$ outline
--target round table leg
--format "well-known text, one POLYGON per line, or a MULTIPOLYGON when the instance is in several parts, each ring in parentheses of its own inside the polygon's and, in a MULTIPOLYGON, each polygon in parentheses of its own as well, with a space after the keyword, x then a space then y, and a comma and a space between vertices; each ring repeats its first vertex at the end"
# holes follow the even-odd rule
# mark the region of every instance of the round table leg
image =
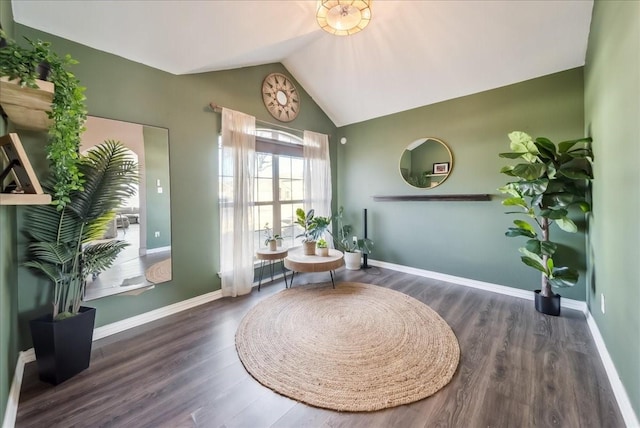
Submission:
POLYGON ((260 273, 259 284, 258 291, 260 291, 262 278, 263 276, 264 260, 261 260, 261 266, 260 273))
POLYGON ((285 270, 284 263, 284 259, 281 259, 281 266, 284 279, 285 283, 285 288, 288 288, 287 283, 286 268, 285 270))

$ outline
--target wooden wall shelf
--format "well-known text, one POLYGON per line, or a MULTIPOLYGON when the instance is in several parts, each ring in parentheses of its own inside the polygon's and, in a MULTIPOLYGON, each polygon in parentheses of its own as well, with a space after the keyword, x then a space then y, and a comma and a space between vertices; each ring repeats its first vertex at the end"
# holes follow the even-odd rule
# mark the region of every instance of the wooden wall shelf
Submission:
POLYGON ((0 190, 4 188, 5 182, 5 178, 9 177, 21 188, 23 193, 0 193, 0 205, 27 205, 50 204, 52 199, 50 195, 44 194, 41 186, 23 147, 18 134, 11 133, 0 137, 0 166, 7 166, 4 168, 0 168, 0 190))
POLYGON ((52 199, 50 195, 46 194, 22 194, 0 193, 0 205, 46 205, 50 204, 52 199))
POLYGON ((374 201, 380 202, 391 201, 491 201, 491 194, 446 194, 444 195, 410 195, 388 196, 373 196, 374 201))
POLYGON ((39 89, 19 86, 17 80, 9 81, 7 77, 2 77, 0 80, 0 104, 12 123, 17 127, 31 130, 44 131, 48 130, 52 122, 46 113, 51 110, 51 105, 54 93, 54 87, 53 83, 36 79, 39 89))

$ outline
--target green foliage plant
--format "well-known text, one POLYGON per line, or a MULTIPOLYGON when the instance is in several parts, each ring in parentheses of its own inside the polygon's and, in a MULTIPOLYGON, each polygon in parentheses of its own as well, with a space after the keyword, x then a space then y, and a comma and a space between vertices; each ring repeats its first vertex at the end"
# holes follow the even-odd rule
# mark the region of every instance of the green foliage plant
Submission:
POLYGON ((264 244, 267 245, 272 241, 283 241, 284 238, 281 235, 277 234, 273 235, 273 229, 270 227, 268 222, 266 222, 264 226, 264 233, 265 239, 264 244))
POLYGON ((83 131, 87 113, 85 102, 84 88, 74 74, 67 69, 78 62, 67 55, 60 57, 52 50, 49 42, 27 40, 29 47, 23 47, 7 37, 3 30, 0 30, 0 36, 6 40, 6 46, 0 50, 0 77, 7 77, 11 80, 16 79, 21 86, 37 88, 38 65, 47 64, 50 70, 48 79, 55 85, 52 107, 48 114, 52 122, 49 131, 49 142, 46 149, 52 175, 54 179, 51 191, 54 205, 61 211, 70 201, 70 193, 81 190, 83 185, 83 177, 79 167, 80 157, 79 153, 80 137, 83 131))
POLYGON ((296 209, 296 218, 295 223, 303 228, 303 233, 296 236, 296 238, 301 237, 303 242, 316 241, 324 234, 330 224, 331 220, 329 217, 319 216, 315 216, 315 210, 311 209, 306 212, 301 208, 296 209))
POLYGON ((550 239, 550 226, 554 223, 563 231, 574 233, 578 230, 576 225, 569 217, 570 207, 578 207, 584 214, 592 209, 587 201, 588 193, 587 182, 593 178, 591 164, 593 157, 590 137, 561 142, 557 145, 547 138, 539 137, 534 139, 524 132, 514 131, 509 134, 511 152, 498 154, 503 158, 518 160, 520 163, 503 167, 500 172, 514 179, 497 190, 509 196, 501 202, 505 205, 519 210, 506 213, 524 215, 525 220, 519 219, 513 221, 515 227, 510 227, 505 235, 509 237, 523 237, 528 238, 524 247, 519 249, 523 263, 541 272, 541 295, 547 297, 554 296, 551 287, 569 287, 575 285, 580 277, 575 268, 556 266, 553 257, 559 245, 550 239))
POLYGON ((354 241, 352 237, 353 228, 350 224, 345 224, 344 215, 344 208, 340 207, 332 219, 334 226, 334 232, 333 236, 334 242, 334 246, 338 249, 344 252, 353 252, 360 251, 366 254, 370 254, 375 243, 370 239, 366 238, 357 238, 354 241))
POLYGON ((316 246, 319 248, 328 248, 328 244, 326 240, 323 238, 321 238, 317 241, 316 246))
MULTIPOLYGON (((34 205, 27 208, 24 232, 28 239, 28 257, 24 265, 49 280, 54 288, 52 305, 54 321, 78 315, 88 275, 99 273, 110 267, 118 255, 129 243, 119 240, 101 240, 108 226, 115 219, 115 211, 125 199, 135 194, 138 177, 138 166, 121 142, 106 141, 79 158, 79 170, 85 178, 84 189, 72 191, 68 203, 61 209, 53 205, 34 205)), ((50 188, 52 179, 43 182, 44 189, 50 188)))

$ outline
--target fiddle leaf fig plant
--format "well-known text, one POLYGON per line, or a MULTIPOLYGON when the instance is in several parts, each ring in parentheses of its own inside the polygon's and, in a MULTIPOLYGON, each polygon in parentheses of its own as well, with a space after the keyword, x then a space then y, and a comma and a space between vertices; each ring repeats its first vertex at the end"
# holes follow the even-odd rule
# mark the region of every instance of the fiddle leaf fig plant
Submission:
POLYGON ((555 223, 561 230, 571 233, 577 232, 577 226, 569 217, 570 207, 578 207, 584 214, 592 209, 587 201, 588 192, 587 181, 593 178, 591 164, 593 157, 590 137, 561 142, 557 145, 547 138, 543 137, 533 138, 524 132, 514 131, 509 134, 511 152, 498 154, 503 158, 518 160, 519 164, 504 166, 500 172, 514 179, 497 190, 509 196, 502 201, 503 205, 517 209, 506 213, 522 215, 526 218, 513 220, 514 227, 510 227, 504 235, 511 237, 523 237, 528 238, 524 246, 519 249, 523 263, 541 272, 541 295, 547 297, 554 296, 551 287, 569 287, 575 285, 580 277, 578 271, 572 267, 556 266, 553 257, 559 245, 550 239, 551 225, 555 223))

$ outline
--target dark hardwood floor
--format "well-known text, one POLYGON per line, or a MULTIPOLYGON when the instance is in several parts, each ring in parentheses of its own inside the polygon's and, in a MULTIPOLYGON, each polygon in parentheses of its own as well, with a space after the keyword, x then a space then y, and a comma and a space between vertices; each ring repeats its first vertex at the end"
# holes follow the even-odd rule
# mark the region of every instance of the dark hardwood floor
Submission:
MULTIPOLYGON (((449 323, 458 338, 461 350, 460 365, 451 383, 431 397, 412 404, 370 413, 340 413, 311 407, 282 396, 262 386, 245 371, 235 352, 234 333, 244 314, 260 300, 285 288, 282 280, 264 285, 259 293, 256 288, 249 296, 222 299, 95 342, 90 369, 56 387, 39 382, 35 363, 29 363, 25 369, 16 426, 27 427, 368 427, 623 427, 624 423, 584 317, 580 312, 563 309, 562 317, 548 317, 534 311, 533 302, 374 267, 360 271, 338 270, 336 280, 377 284, 403 292, 429 305, 449 323)), ((298 275, 295 287, 311 282, 331 282, 327 273, 298 275)))

